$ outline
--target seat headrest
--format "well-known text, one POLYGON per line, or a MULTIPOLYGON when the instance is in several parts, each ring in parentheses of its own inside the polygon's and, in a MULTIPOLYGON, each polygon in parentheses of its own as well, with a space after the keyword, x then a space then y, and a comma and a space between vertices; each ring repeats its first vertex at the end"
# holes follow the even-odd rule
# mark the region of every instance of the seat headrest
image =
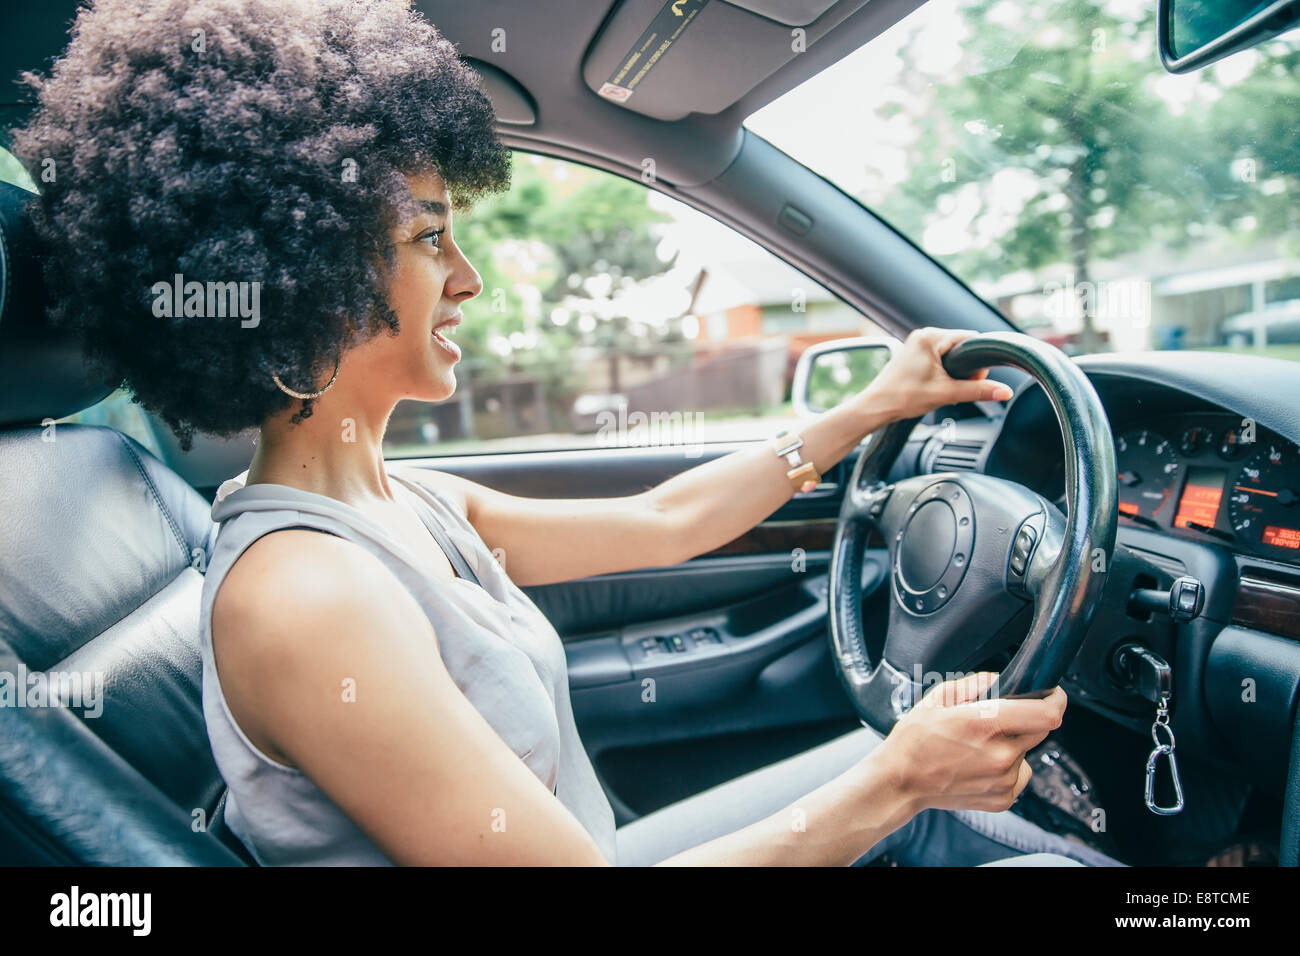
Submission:
POLYGON ((46 313, 47 298, 38 245, 25 208, 35 195, 8 182, 0 182, 0 429, 38 424, 46 418, 59 419, 93 405, 112 391, 112 386, 89 375, 81 348, 71 334, 58 332, 50 326, 46 313))

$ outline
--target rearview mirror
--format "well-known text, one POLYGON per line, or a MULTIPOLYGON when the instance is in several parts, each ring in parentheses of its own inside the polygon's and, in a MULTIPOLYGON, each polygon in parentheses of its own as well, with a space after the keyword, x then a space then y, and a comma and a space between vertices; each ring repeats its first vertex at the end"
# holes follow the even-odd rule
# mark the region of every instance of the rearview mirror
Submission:
POLYGON ((829 410, 870 384, 889 361, 899 344, 895 339, 881 336, 831 340, 811 346, 802 353, 797 364, 792 387, 792 404, 797 414, 804 416, 829 410))
POLYGON ((1204 66, 1277 35, 1300 23, 1300 0, 1158 0, 1158 47, 1163 66, 1171 73, 1186 73, 1204 66))

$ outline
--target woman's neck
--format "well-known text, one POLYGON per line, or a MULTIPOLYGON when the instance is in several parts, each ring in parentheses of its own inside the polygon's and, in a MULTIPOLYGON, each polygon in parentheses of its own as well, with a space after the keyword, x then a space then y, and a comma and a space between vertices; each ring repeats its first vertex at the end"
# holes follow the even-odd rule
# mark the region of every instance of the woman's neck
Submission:
POLYGON ((281 484, 330 497, 355 505, 377 499, 394 500, 384 465, 383 440, 392 406, 382 413, 347 401, 344 395, 328 395, 316 400, 310 417, 295 425, 289 420, 299 407, 297 402, 288 410, 266 421, 261 427, 254 455, 249 467, 246 484, 265 483, 281 484))

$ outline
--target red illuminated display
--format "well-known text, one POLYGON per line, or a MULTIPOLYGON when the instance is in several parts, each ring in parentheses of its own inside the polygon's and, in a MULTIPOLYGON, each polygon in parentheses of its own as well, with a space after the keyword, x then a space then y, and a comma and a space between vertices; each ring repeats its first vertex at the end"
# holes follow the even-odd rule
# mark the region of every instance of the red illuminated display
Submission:
POLYGON ((1267 526, 1263 529, 1262 538, 1262 543, 1270 546, 1293 549, 1300 548, 1300 529, 1283 528, 1276 526, 1267 526))
POLYGON ((1188 479, 1180 498, 1174 522, 1175 527, 1187 527, 1188 522, 1211 528, 1215 525, 1222 497, 1225 478, 1224 472, 1208 469, 1194 468, 1189 470, 1188 479))

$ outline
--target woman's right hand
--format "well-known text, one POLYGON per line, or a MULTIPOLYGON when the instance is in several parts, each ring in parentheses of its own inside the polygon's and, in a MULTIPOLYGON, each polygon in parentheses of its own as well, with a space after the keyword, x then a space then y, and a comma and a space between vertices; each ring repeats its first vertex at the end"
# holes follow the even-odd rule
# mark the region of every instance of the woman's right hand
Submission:
POLYGON ((1007 811, 1033 775, 1024 755, 1061 724, 1068 697, 1058 685, 1045 699, 978 699, 995 682, 997 674, 982 672, 934 686, 894 727, 883 743, 873 753, 915 814, 927 809, 1007 811))

